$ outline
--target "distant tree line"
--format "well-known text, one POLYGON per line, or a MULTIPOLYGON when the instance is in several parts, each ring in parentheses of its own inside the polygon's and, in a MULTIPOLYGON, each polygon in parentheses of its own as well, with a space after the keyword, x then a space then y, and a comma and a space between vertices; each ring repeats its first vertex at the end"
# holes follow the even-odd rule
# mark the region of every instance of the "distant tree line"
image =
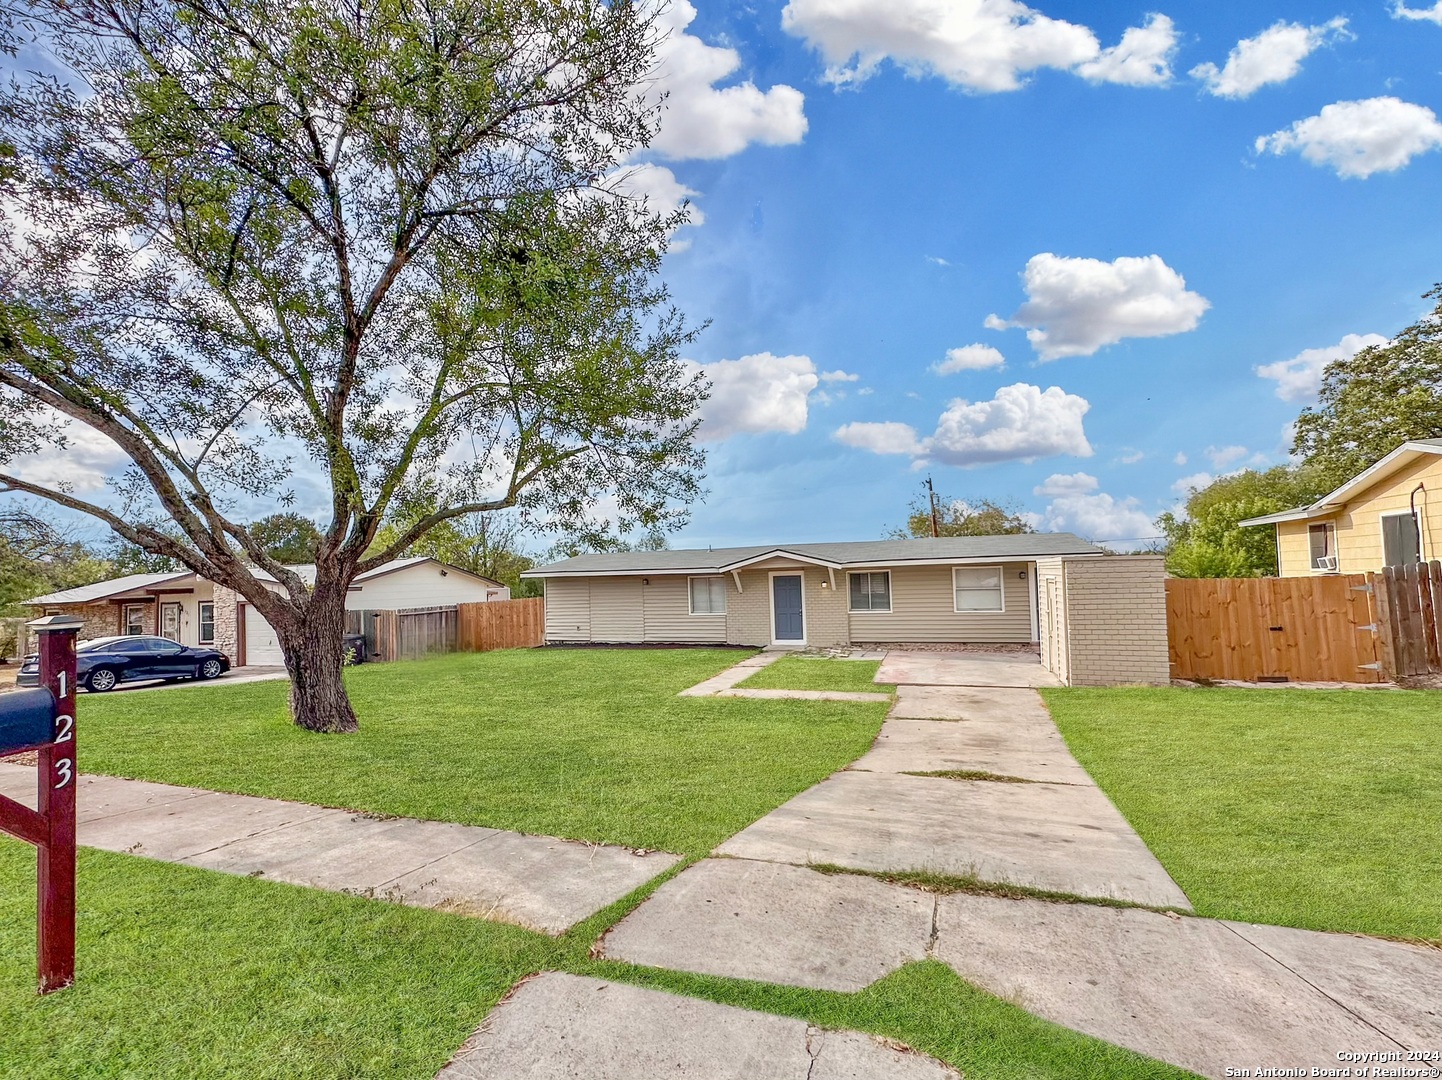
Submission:
POLYGON ((1317 404, 1303 409, 1296 423, 1292 448, 1294 462, 1264 470, 1246 470, 1220 478, 1190 493, 1182 513, 1164 513, 1157 523, 1166 538, 1167 567, 1172 574, 1183 577, 1261 576, 1276 573, 1277 561, 1274 530, 1239 526, 1239 521, 1313 503, 1409 439, 1442 437, 1442 287, 1440 283, 1424 296, 1437 302, 1433 310, 1385 344, 1369 347, 1326 366, 1317 404))

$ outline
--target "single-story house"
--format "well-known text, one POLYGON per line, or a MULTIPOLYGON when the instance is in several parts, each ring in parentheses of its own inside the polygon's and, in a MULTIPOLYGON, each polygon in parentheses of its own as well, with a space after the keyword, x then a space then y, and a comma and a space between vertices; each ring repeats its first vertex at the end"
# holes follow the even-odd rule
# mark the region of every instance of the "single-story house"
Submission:
POLYGON ((1442 497, 1442 439, 1423 439, 1408 441, 1309 506, 1243 520, 1241 526, 1272 526, 1276 531, 1279 577, 1371 572, 1382 568, 1442 557, 1442 504, 1437 514, 1429 514, 1428 485, 1442 497))
POLYGON ((547 643, 676 643, 800 647, 872 643, 1037 643, 1039 639, 1037 559, 1104 556, 1102 549, 1068 533, 1030 534, 588 554, 528 570, 523 576, 544 580, 547 643))
MULTIPOLYGON (((80 639, 133 634, 159 635, 189 645, 212 645, 228 655, 234 665, 278 665, 284 661, 275 633, 263 617, 234 592, 188 571, 129 575, 37 597, 24 602, 40 615, 73 614, 85 620, 80 639)), ((398 559, 355 577, 346 596, 347 610, 401 610, 510 599, 508 586, 427 556, 398 559)), ((290 566, 303 580, 314 581, 314 565, 290 566)), ((266 573, 256 574, 277 593, 283 589, 266 573)))

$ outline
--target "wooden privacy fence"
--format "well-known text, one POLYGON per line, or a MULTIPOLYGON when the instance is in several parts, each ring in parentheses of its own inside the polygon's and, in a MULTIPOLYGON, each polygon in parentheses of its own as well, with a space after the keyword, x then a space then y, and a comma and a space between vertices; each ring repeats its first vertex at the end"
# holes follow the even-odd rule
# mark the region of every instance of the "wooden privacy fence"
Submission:
POLYGON ((1378 636, 1380 658, 1385 672, 1392 676, 1415 676, 1442 673, 1442 639, 1439 635, 1439 619, 1442 615, 1442 562, 1433 561, 1386 568, 1379 573, 1368 575, 1373 591, 1373 603, 1378 636))
POLYGON ((1293 578, 1169 579, 1166 584, 1169 651, 1173 678, 1249 681, 1310 681, 1376 683, 1385 679, 1372 612, 1373 591, 1366 574, 1293 578))
POLYGON ((545 625, 545 599, 537 597, 506 601, 464 604, 458 605, 457 648, 462 651, 488 651, 507 648, 538 647, 544 643, 545 625))
POLYGON ((430 654, 460 651, 488 651, 501 648, 534 647, 544 643, 544 601, 541 597, 519 600, 472 603, 444 607, 392 610, 356 610, 347 612, 346 633, 364 635, 369 659, 382 661, 416 659, 430 654))

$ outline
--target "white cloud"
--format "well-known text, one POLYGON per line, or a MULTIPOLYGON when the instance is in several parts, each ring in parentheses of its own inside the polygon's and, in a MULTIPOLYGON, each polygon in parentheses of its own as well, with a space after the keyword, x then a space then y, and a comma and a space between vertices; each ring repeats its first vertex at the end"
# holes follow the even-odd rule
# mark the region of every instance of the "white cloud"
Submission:
POLYGON ((848 373, 843 370, 837 370, 822 372, 819 376, 820 380, 825 383, 848 382, 857 382, 860 378, 860 374, 848 373))
POLYGON ((16 457, 7 468, 22 480, 52 489, 70 490, 79 493, 96 491, 104 488, 108 478, 121 472, 129 461, 129 457, 105 435, 77 421, 66 419, 56 414, 53 421, 67 442, 64 448, 47 448, 35 454, 16 457))
POLYGON ((1153 86, 1167 84, 1171 78, 1170 62, 1177 48, 1177 34, 1172 20, 1165 15, 1153 13, 1144 26, 1128 28, 1117 45, 1104 49, 1097 58, 1079 65, 1076 70, 1079 75, 1093 82, 1105 82, 1133 86, 1153 86))
POLYGON ((1188 457, 1186 453, 1180 451, 1173 457, 1174 465, 1183 466, 1188 463, 1188 457))
POLYGON ((1350 40, 1353 36, 1347 30, 1347 18, 1337 17, 1322 25, 1310 26, 1280 20, 1254 37, 1243 39, 1232 49, 1224 66, 1220 68, 1214 63, 1203 63, 1191 69, 1190 75, 1203 81, 1208 91, 1215 96, 1237 99, 1248 97, 1262 86, 1285 82, 1301 71, 1301 62, 1319 47, 1337 40, 1350 40))
MULTIPOLYGON (((601 186, 623 197, 646 201, 649 211, 669 217, 699 193, 682 183, 669 168, 652 163, 640 163, 625 166, 608 175, 601 186)), ((705 220, 705 216, 693 203, 688 206, 689 219, 686 224, 690 227, 700 226, 705 220)), ((690 246, 689 238, 671 242, 670 250, 677 253, 690 246)))
POLYGON ((820 382, 814 364, 809 357, 798 355, 776 356, 767 352, 703 365, 686 360, 689 369, 703 373, 711 382, 710 398, 702 405, 698 438, 703 441, 716 441, 743 433, 778 432, 795 435, 805 429, 808 418, 808 399, 820 382))
POLYGON ((1188 495, 1194 489, 1201 489, 1210 485, 1216 479, 1212 474, 1205 472, 1199 472, 1178 479, 1171 486, 1173 491, 1179 495, 1188 495))
POLYGON ((790 0, 782 12, 782 27, 818 50, 828 65, 825 79, 836 84, 855 83, 870 78, 887 58, 914 76, 934 75, 973 92, 995 92, 1019 89, 1027 74, 1043 68, 1073 70, 1092 80, 1142 85, 1168 81, 1168 60, 1175 36, 1169 18, 1153 15, 1144 27, 1128 29, 1117 46, 1104 50, 1089 27, 1051 18, 1015 0, 790 0))
POLYGON ((1116 463, 1127 465, 1137 464, 1145 458, 1145 453, 1139 450, 1126 449, 1115 458, 1116 463))
POLYGON ((1100 486, 1096 477, 1083 472, 1068 474, 1052 474, 1041 484, 1033 488, 1034 495, 1054 497, 1083 494, 1094 491, 1100 486))
POLYGON ((915 456, 921 454, 921 444, 914 428, 907 424, 899 422, 852 422, 841 427, 833 434, 837 440, 847 445, 885 455, 902 454, 915 456))
POLYGON ((1134 497, 1117 498, 1107 493, 1097 491, 1062 494, 1052 500, 1041 514, 1042 527, 1049 531, 1067 531, 1097 541, 1112 541, 1118 548, 1133 549, 1142 547, 1157 534, 1152 516, 1142 510, 1140 501, 1134 497))
POLYGON ((1036 386, 1020 383, 1000 388, 991 400, 972 402, 960 398, 951 401, 939 419, 934 433, 923 440, 910 425, 895 422, 846 424, 834 437, 847 444, 878 453, 910 455, 917 460, 966 467, 1012 460, 1028 462, 1041 458, 1066 454, 1084 457, 1094 453, 1084 433, 1083 418, 1090 406, 1086 400, 1054 386, 1044 390, 1036 386))
POLYGON ((1247 447, 1238 445, 1230 445, 1222 447, 1208 446, 1205 451, 1214 469, 1221 470, 1247 457, 1249 451, 1247 447))
POLYGON ((928 262, 941 267, 948 267, 952 265, 947 259, 939 256, 926 255, 925 257, 928 262))
POLYGON ((874 389, 870 387, 864 387, 857 390, 857 396, 868 396, 874 393, 874 389))
POLYGON ((972 344, 966 346, 949 349, 944 360, 934 365, 932 370, 937 374, 943 375, 966 371, 1004 367, 1005 361, 1003 354, 992 346, 981 344, 972 344))
POLYGON ((1426 20, 1442 25, 1442 0, 1438 0, 1432 8, 1413 9, 1400 2, 1394 4, 1392 11, 1393 17, 1412 20, 1426 20))
POLYGON ((1315 399, 1321 387, 1324 369, 1331 362, 1350 358, 1364 348, 1385 345, 1389 339, 1377 334, 1347 334, 1335 345, 1304 350, 1292 358, 1256 367, 1255 372, 1260 377, 1277 381, 1276 395, 1284 401, 1301 402, 1315 399))
POLYGON ((1210 304, 1202 295, 1187 290, 1184 278, 1157 255, 1119 258, 1111 262, 1088 258, 1063 257, 1047 252, 1031 257, 1022 276, 1028 299, 1009 320, 991 314, 984 322, 989 329, 1028 327, 1027 337, 1043 362, 1074 355, 1092 355, 1099 349, 1127 338, 1165 336, 1193 330, 1210 304))
POLYGON ((1400 170, 1415 156, 1442 147, 1442 124, 1431 109, 1388 96, 1355 101, 1340 101, 1323 107, 1318 115, 1299 120, 1290 127, 1256 139, 1254 148, 1257 153, 1269 152, 1279 155, 1295 151, 1313 165, 1332 167, 1343 178, 1366 178, 1374 173, 1400 170))
POLYGON ((651 145, 651 151, 672 159, 729 157, 753 143, 784 145, 799 143, 807 131, 803 94, 791 86, 777 85, 763 91, 749 80, 719 88, 715 84, 735 74, 742 62, 735 48, 709 45, 685 31, 697 15, 689 0, 673 0, 658 18, 658 29, 666 35, 658 46, 658 60, 649 94, 653 101, 667 93, 658 133, 651 145))

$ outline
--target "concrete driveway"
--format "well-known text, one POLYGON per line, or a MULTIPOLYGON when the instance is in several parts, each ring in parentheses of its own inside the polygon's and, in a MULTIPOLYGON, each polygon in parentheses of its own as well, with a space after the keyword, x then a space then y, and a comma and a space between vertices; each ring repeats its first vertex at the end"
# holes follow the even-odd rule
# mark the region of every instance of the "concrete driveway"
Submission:
POLYGON ((1019 688, 1053 687, 1062 685, 1061 681, 1044 668, 1037 657, 1030 653, 984 653, 980 652, 946 653, 893 650, 888 652, 876 677, 876 682, 910 686, 957 686, 1019 688))

